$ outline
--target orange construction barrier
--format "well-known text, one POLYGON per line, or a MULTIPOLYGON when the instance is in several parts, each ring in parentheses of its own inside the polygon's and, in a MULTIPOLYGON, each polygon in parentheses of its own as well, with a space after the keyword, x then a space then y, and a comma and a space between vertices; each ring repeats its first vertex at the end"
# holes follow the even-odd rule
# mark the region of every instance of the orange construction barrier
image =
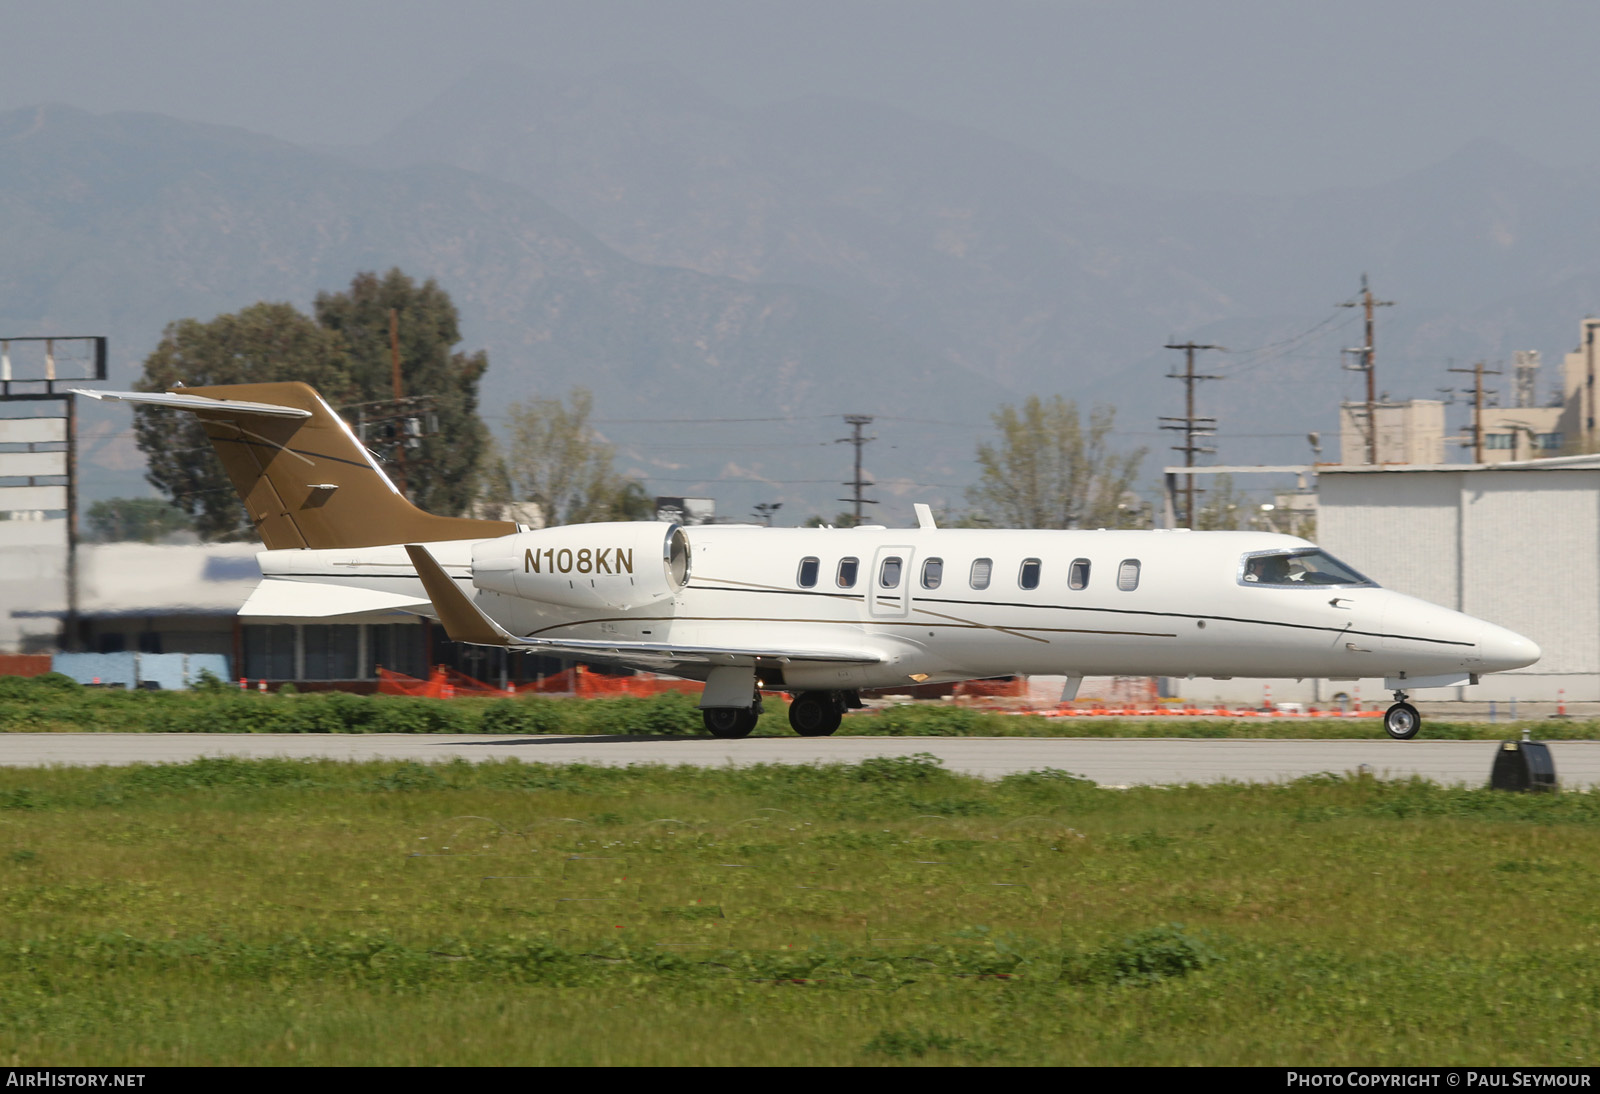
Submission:
POLYGON ((513 692, 493 687, 448 667, 436 666, 426 681, 380 667, 376 670, 379 678, 378 692, 382 694, 418 696, 436 698, 453 698, 459 696, 490 697, 510 697, 513 692))
POLYGON ((704 688, 703 683, 663 677, 642 673, 626 677, 600 674, 580 665, 547 677, 533 684, 524 684, 521 691, 549 695, 561 695, 582 698, 649 697, 673 691, 698 696, 704 688))
POLYGON ((437 666, 426 681, 379 667, 379 693, 444 698, 463 696, 482 697, 511 697, 534 694, 584 698, 649 697, 673 691, 698 696, 705 686, 699 682, 660 677, 643 673, 630 677, 610 676, 592 671, 580 665, 534 682, 502 689, 491 686, 446 666, 437 666))

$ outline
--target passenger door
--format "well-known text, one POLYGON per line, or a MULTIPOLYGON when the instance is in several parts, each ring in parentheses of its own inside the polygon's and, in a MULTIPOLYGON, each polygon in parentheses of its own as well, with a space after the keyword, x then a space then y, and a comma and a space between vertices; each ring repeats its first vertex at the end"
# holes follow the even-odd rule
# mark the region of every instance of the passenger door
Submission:
POLYGON ((871 570, 867 576, 869 581, 868 601, 871 614, 878 618, 906 618, 909 613, 913 574, 914 552, 911 546, 883 546, 876 551, 871 570))

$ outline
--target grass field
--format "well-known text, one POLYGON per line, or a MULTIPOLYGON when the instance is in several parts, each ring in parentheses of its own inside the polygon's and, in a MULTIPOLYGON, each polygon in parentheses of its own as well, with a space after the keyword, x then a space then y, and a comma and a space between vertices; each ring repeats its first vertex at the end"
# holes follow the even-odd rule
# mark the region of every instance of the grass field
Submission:
POLYGON ((1282 785, 1109 791, 1056 771, 986 782, 953 775, 922 758, 847 766, 724 770, 215 760, 119 769, 0 769, 0 1062, 38 1064, 1594 1064, 1600 1052, 1600 793, 1532 796, 1328 776, 1282 785))

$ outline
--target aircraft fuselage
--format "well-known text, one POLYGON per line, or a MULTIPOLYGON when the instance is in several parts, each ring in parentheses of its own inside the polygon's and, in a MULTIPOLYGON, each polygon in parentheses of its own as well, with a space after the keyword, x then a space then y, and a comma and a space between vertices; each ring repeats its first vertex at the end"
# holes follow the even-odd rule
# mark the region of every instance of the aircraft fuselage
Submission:
MULTIPOLYGON (((523 548, 519 536, 506 537, 501 554, 512 573, 492 582, 484 571, 498 541, 455 541, 427 545, 444 569, 488 617, 517 637, 555 641, 729 648, 858 650, 869 663, 837 664, 803 659, 767 659, 760 679, 788 689, 861 689, 1017 674, 1298 677, 1427 679, 1502 671, 1537 661, 1538 646, 1507 629, 1377 586, 1337 567, 1285 577, 1256 571, 1280 556, 1309 556, 1315 546, 1296 537, 1250 532, 982 530, 974 529, 770 529, 735 525, 684 528, 689 548, 684 584, 629 604, 626 590, 576 604, 588 587, 652 576, 664 564, 659 553, 619 547, 606 533, 622 524, 563 528, 570 547, 523 548), (559 582, 563 603, 518 594, 525 582, 559 582)), ((434 614, 402 547, 273 551, 260 555, 266 577, 343 587, 416 603, 401 610, 434 614)), ((704 679, 714 660, 677 662, 668 672, 704 679)), ((659 663, 598 655, 596 659, 659 668, 659 663)))

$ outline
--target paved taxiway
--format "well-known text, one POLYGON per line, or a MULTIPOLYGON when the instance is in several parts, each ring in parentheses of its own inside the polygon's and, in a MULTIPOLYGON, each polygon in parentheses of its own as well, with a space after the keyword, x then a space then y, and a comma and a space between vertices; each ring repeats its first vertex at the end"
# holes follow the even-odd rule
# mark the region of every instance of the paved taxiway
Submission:
MULTIPOLYGON (((1042 768, 1062 768, 1110 786, 1223 782, 1273 782, 1320 772, 1342 773, 1366 768, 1379 777, 1400 778, 1419 775, 1443 784, 1483 785, 1487 780, 1497 742, 1483 741, 1117 739, 1113 738, 754 738, 741 741, 608 737, 423 735, 4 734, 0 734, 0 766, 85 765, 178 762, 214 756, 436 761, 459 757, 474 761, 516 757, 527 762, 720 766, 731 764, 856 762, 871 757, 932 753, 953 771, 989 777, 1042 768)), ((1561 785, 1575 789, 1600 785, 1600 742, 1552 742, 1551 748, 1561 785)))

